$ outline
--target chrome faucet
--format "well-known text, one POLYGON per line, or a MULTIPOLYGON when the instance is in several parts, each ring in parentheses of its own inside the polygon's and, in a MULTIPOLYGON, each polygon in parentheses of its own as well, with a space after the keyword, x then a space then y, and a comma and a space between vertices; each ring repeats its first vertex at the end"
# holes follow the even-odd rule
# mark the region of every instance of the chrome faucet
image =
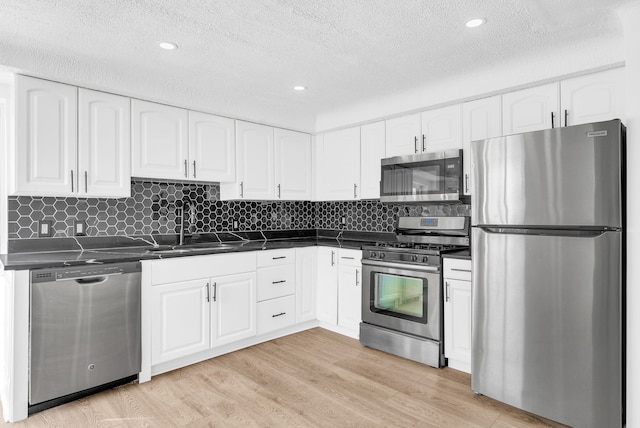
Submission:
POLYGON ((183 202, 182 208, 179 209, 179 220, 180 225, 179 232, 179 246, 185 245, 184 244, 184 225, 185 209, 189 211, 189 205, 187 202, 183 202))

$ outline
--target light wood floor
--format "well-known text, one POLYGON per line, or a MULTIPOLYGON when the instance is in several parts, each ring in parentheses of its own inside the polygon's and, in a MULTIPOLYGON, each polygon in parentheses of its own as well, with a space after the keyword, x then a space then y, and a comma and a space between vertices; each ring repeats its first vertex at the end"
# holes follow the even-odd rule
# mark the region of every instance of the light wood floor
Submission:
POLYGON ((470 376, 452 369, 436 369, 361 346, 358 341, 317 328, 255 346, 152 378, 151 382, 123 386, 32 415, 25 421, 0 426, 29 427, 166 427, 178 426, 199 427, 257 426, 262 427, 367 427, 388 426, 411 427, 506 427, 559 426, 485 397, 475 396, 470 389, 470 376))

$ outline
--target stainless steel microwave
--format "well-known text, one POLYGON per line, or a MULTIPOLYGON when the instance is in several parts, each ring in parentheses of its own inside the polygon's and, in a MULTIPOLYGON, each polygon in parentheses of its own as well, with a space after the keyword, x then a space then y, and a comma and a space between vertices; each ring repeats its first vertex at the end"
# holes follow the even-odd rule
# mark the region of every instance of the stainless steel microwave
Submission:
POLYGON ((380 201, 385 202, 456 202, 460 200, 460 194, 462 190, 463 177, 462 150, 449 150, 436 152, 386 158, 381 160, 381 168, 380 201))

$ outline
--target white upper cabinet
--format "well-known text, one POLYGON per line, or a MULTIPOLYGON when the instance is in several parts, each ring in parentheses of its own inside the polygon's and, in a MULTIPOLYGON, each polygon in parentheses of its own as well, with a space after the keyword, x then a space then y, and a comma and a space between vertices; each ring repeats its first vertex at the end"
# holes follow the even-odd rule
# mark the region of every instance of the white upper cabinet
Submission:
POLYGON ((382 121, 370 124, 363 125, 360 131, 361 135, 360 150, 360 199, 376 199, 380 198, 380 191, 381 159, 386 158, 385 143, 385 122, 382 121))
POLYGON ((311 171, 312 159, 311 138, 309 134, 276 128, 274 131, 275 145, 275 170, 276 198, 282 200, 310 200, 312 191, 312 175, 311 171))
POLYGON ((317 200, 356 200, 360 198, 360 126, 343 130, 321 134, 316 140, 317 147, 316 149, 318 168, 317 200))
POLYGON ((180 108, 133 99, 131 103, 132 115, 132 176, 139 177, 165 179, 184 180, 188 178, 188 111, 180 108))
POLYGON ((41 196, 60 196, 73 195, 77 190, 77 87, 18 75, 16 79, 16 156, 13 194, 41 196))
POLYGON ((624 73, 624 67, 614 69, 561 81, 561 90, 562 126, 568 126, 614 119, 625 120, 624 73))
POLYGON ((421 127, 422 137, 418 140, 420 152, 430 152, 463 148, 462 137, 462 106, 457 104, 441 108, 426 111, 421 113, 421 127))
POLYGON ((106 195, 114 197, 129 197, 131 193, 130 126, 130 98, 80 88, 78 92, 79 135, 78 154, 78 195, 97 197, 106 195))
POLYGON ((188 169, 188 178, 201 181, 224 182, 230 182, 235 180, 235 131, 234 120, 200 112, 188 111, 189 122, 188 151, 189 156, 188 169))
POLYGON ((502 96, 503 114, 503 135, 507 135, 553 128, 552 127, 559 126, 559 83, 553 83, 508 93, 502 96))
POLYGON ((130 102, 128 98, 23 76, 16 76, 16 156, 13 194, 36 196, 58 196, 125 197, 130 196, 130 102))
POLYGON ((422 140, 421 127, 421 117, 419 113, 390 119, 386 121, 386 156, 389 157, 420 153, 422 140))
POLYGON ((471 146, 473 141, 502 136, 502 122, 501 97, 499 95, 491 97, 464 103, 462 107, 463 113, 463 143, 464 195, 471 195, 472 179, 472 169, 471 146))

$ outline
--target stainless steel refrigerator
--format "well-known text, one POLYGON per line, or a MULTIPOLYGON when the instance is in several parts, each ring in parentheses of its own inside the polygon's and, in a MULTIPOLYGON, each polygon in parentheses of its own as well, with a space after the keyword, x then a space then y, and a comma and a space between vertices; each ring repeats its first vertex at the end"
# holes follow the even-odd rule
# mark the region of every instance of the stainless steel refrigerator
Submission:
POLYGON ((472 146, 474 189, 472 204, 473 316, 472 390, 543 417, 576 427, 622 427, 624 398, 623 324, 624 278, 624 152, 625 130, 619 120, 609 121, 514 135, 474 142, 472 146))

